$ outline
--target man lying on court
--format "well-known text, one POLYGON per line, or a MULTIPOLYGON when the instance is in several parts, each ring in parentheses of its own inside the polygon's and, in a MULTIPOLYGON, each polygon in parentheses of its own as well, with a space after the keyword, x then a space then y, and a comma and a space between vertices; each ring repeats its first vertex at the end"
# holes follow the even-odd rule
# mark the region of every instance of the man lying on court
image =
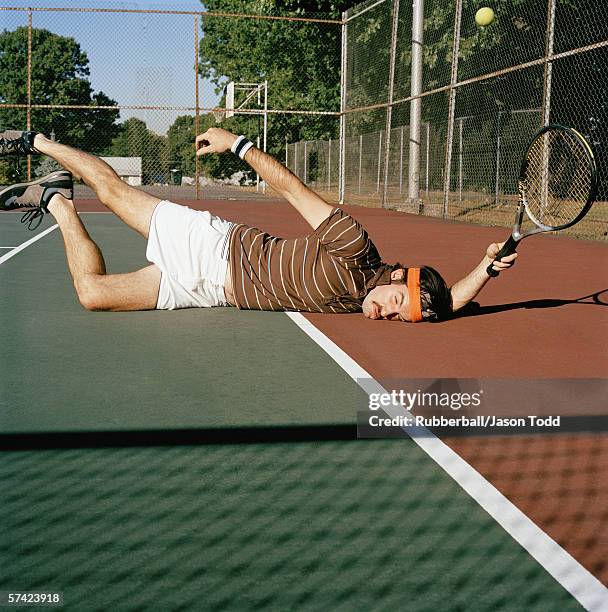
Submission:
MULTIPOLYGON (((244 159, 275 191, 289 201, 314 230, 309 235, 296 239, 281 239, 244 224, 228 222, 213 215, 156 198, 123 182, 107 163, 91 155, 49 139, 36 132, 7 131, 0 134, 0 155, 45 154, 68 170, 55 172, 39 180, 0 189, 0 210, 26 209, 25 221, 49 212, 56 218, 64 240, 69 270, 80 302, 86 309, 115 311, 225 306, 233 305, 242 309, 303 311, 329 313, 363 312, 367 318, 414 322, 443 320, 472 300, 490 278, 485 269, 491 264, 501 245, 492 243, 482 261, 472 272, 449 288, 441 276, 431 267, 413 268, 386 264, 360 224, 338 207, 331 206, 269 155, 254 147, 244 136, 236 136, 223 129, 212 128, 196 138, 197 156, 230 151, 244 159), (151 265, 127 274, 107 274, 101 251, 88 234, 72 203, 72 174, 94 189, 101 202, 148 241, 146 255, 151 265)), ((515 254, 492 264, 497 272, 512 266, 515 254)))

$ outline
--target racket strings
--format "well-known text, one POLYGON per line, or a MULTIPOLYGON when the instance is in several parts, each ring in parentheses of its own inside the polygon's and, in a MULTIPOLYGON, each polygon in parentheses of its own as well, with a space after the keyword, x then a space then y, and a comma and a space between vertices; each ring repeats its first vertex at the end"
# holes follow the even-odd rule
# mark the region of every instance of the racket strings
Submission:
POLYGON ((533 143, 529 150, 526 174, 522 183, 526 196, 526 206, 529 216, 538 224, 554 228, 558 228, 567 225, 576 219, 586 206, 592 183, 592 170, 587 151, 582 143, 569 133, 561 131, 549 131, 540 135, 533 143))

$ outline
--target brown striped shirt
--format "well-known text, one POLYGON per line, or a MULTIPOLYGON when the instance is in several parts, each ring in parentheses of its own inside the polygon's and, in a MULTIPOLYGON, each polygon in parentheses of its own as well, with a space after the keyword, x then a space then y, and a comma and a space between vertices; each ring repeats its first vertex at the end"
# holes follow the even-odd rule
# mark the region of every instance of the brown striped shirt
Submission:
POLYGON ((377 284, 386 284, 386 276, 392 267, 383 264, 376 248, 361 225, 341 209, 337 208, 307 237, 292 239, 282 239, 243 224, 236 225, 232 230, 230 238, 230 265, 235 303, 241 309, 301 311, 329 313, 357 312, 361 310, 361 304, 367 292, 377 284))

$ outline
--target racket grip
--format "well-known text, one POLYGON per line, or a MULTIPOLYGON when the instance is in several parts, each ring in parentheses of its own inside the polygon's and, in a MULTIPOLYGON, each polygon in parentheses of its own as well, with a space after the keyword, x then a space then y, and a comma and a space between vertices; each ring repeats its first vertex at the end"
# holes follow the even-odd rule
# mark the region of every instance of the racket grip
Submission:
MULTIPOLYGON (((517 248, 517 242, 511 235, 497 254, 494 261, 499 260, 503 257, 507 256, 515 252, 517 248)), ((499 272, 494 270, 491 263, 487 268, 487 272, 490 277, 495 277, 499 276, 499 272)))

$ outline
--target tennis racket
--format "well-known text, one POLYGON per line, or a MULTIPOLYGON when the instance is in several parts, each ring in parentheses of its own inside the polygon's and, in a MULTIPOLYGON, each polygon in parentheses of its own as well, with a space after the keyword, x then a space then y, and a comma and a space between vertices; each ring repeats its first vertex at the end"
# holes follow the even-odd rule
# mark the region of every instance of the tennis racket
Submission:
MULTIPOLYGON (((596 196, 598 183, 595 157, 589 144, 581 134, 572 128, 559 125, 547 125, 538 131, 531 142, 522 161, 518 183, 519 201, 515 221, 511 235, 496 256, 495 261, 515 252, 519 243, 523 238, 538 233, 565 229, 577 223, 587 214, 596 196), (530 230, 522 231, 524 212, 534 225, 530 230)), ((491 263, 486 272, 492 277, 498 276, 499 272, 494 270, 491 263)))

